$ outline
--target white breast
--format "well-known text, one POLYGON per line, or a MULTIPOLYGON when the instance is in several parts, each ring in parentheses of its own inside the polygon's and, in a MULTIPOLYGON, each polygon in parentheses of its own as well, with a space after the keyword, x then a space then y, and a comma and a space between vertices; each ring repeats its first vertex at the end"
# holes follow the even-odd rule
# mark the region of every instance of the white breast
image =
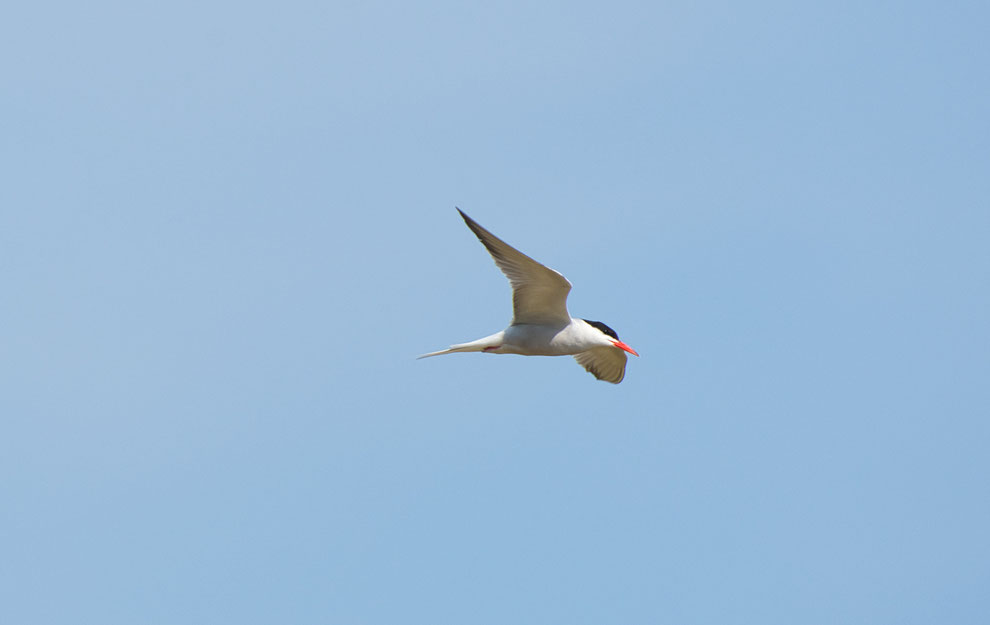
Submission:
POLYGON ((574 355, 601 345, 610 345, 604 335, 581 320, 572 319, 570 324, 562 326, 554 326, 539 324, 518 324, 510 326, 505 332, 503 346, 500 352, 528 355, 545 355, 549 356, 574 355))

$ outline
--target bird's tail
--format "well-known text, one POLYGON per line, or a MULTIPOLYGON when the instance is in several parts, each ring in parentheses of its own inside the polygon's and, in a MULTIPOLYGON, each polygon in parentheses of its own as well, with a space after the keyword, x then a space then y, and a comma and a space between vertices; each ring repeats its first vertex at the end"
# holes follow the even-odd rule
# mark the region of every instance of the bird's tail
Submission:
POLYGON ((496 348, 502 345, 503 331, 490 336, 467 343, 451 345, 448 349, 442 350, 421 355, 416 358, 420 359, 435 356, 461 352, 480 352, 496 348))
POLYGON ((452 346, 447 349, 424 354, 417 357, 417 359, 421 359, 430 357, 435 356, 447 354, 454 353, 461 351, 473 351, 468 349, 460 348, 457 346, 452 346))

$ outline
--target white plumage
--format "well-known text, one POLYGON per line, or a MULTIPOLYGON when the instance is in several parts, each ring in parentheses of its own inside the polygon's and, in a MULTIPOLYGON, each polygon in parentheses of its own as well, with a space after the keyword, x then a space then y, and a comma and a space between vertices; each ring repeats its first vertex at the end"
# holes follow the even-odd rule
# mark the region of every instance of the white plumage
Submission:
POLYGON ((548 356, 573 355, 579 364, 598 378, 616 384, 622 381, 625 372, 626 352, 639 356, 633 349, 618 339, 617 334, 604 323, 572 318, 566 309, 566 300, 571 288, 570 282, 560 273, 541 264, 505 243, 458 209, 460 215, 490 253, 499 269, 508 277, 513 290, 513 318, 509 327, 502 331, 471 342, 453 345, 447 349, 422 355, 418 358, 461 352, 505 353, 548 356))

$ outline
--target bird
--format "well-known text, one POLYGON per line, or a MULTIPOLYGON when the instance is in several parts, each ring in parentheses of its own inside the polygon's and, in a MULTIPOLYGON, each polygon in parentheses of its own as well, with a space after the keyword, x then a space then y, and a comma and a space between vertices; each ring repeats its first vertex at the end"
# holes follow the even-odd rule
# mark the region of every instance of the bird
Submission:
POLYGON ((534 260, 501 240, 457 208, 468 228, 473 232, 488 251, 497 266, 507 277, 512 287, 513 317, 509 326, 504 330, 470 342, 452 345, 446 349, 421 355, 419 359, 460 352, 554 356, 570 355, 597 379, 616 384, 624 379, 627 354, 640 355, 619 338, 616 332, 603 322, 571 317, 565 304, 572 285, 562 274, 534 260))

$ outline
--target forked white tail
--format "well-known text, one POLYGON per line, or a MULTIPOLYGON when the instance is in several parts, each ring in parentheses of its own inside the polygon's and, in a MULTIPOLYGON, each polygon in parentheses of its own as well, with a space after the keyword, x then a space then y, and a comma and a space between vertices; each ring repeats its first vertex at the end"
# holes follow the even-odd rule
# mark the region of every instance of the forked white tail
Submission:
POLYGON ((447 349, 421 355, 416 358, 419 359, 446 354, 462 352, 481 352, 487 349, 501 346, 504 333, 504 330, 495 334, 467 343, 452 345, 447 349))

